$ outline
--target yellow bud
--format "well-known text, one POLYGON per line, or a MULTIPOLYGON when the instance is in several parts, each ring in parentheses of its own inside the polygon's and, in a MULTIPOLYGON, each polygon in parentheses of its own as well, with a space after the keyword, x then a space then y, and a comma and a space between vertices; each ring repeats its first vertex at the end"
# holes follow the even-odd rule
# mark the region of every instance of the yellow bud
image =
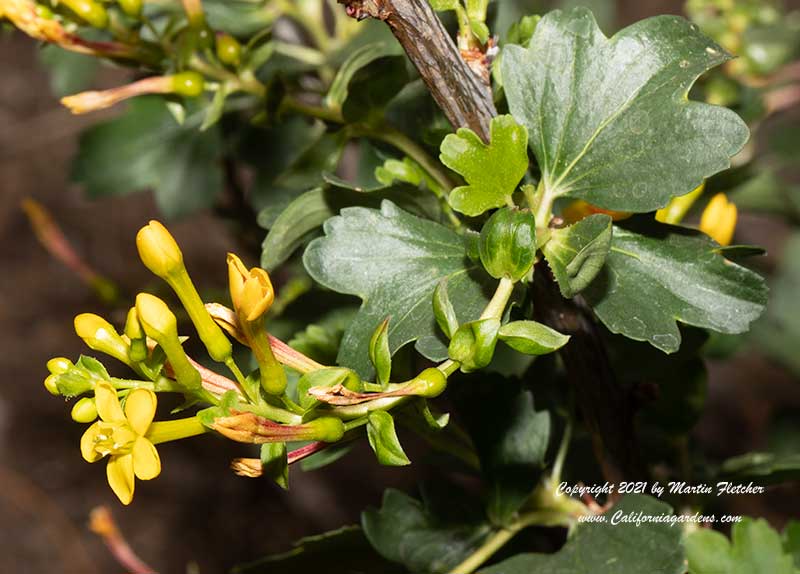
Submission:
POLYGON ((129 358, 135 362, 140 362, 146 360, 148 355, 148 351, 146 341, 146 336, 139 320, 136 308, 132 307, 128 313, 124 330, 125 335, 129 338, 130 342, 129 358))
POLYGON ((139 293, 136 298, 136 309, 139 321, 146 334, 157 341, 167 337, 177 339, 177 321, 175 316, 164 301, 157 297, 147 293, 139 293))
POLYGON ((56 375, 63 374, 73 366, 73 363, 69 359, 62 357, 51 358, 47 363, 47 368, 50 373, 56 375))
POLYGON ((57 380, 58 376, 54 374, 50 374, 44 381, 44 385, 48 392, 56 396, 61 395, 57 386, 57 380))
POLYGON ((709 202, 703 212, 700 224, 700 230, 708 235, 721 245, 725 246, 731 243, 735 229, 738 213, 735 204, 728 201, 727 196, 723 193, 717 193, 709 202))
POLYGON ((128 356, 129 346, 121 337, 110 323, 98 315, 83 312, 74 318, 74 327, 76 332, 90 348, 107 354, 126 364, 130 364, 128 356))
POLYGON ((161 278, 165 278, 169 275, 184 270, 184 266, 182 252, 171 234, 161 223, 155 220, 151 220, 148 225, 141 228, 136 237, 136 244, 141 260, 150 271, 161 278))
POLYGON ((140 293, 136 298, 136 309, 140 323, 146 334, 157 342, 164 351, 179 383, 188 388, 199 388, 202 381, 200 373, 189 362, 182 347, 177 330, 177 320, 164 301, 148 293, 140 293))
POLYGON ((274 300, 274 290, 268 274, 265 270, 258 268, 253 268, 248 271, 239 258, 235 255, 228 253, 229 287, 234 307, 242 320, 253 322, 259 319, 271 306, 274 300))
POLYGON ((81 423, 89 423, 94 421, 97 417, 98 413, 95 401, 93 398, 85 397, 77 401, 74 405, 71 411, 71 416, 74 421, 81 423))

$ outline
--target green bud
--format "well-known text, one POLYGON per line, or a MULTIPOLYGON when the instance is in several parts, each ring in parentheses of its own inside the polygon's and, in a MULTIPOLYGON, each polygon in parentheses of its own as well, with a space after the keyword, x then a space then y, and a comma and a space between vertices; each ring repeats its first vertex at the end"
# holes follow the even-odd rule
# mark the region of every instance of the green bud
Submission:
POLYGON ((239 66, 241 59, 241 45, 236 38, 228 34, 222 33, 218 33, 216 39, 216 51, 218 59, 224 64, 235 67, 239 66))
POLYGON ((448 350, 450 358, 461 363, 461 370, 466 373, 483 368, 491 362, 496 344, 500 325, 499 319, 490 318, 466 323, 460 326, 451 340, 448 350))
POLYGON ((146 342, 146 336, 142 327, 139 321, 135 306, 129 310, 126 320, 124 331, 125 335, 129 338, 130 342, 129 357, 132 362, 141 362, 146 360, 148 356, 148 350, 146 342))
POLYGON ((91 423, 97 418, 98 412, 94 398, 85 397, 78 400, 74 405, 71 411, 71 416, 74 421, 81 423, 91 423))
POLYGON ((433 398, 441 394, 445 389, 447 385, 447 379, 442 371, 434 367, 423 370, 413 381, 417 395, 427 398, 433 398))
POLYGON ((172 89, 174 93, 186 97, 198 97, 204 92, 205 84, 203 76, 196 72, 190 71, 175 74, 172 78, 173 85, 172 89))
POLYGON ((377 377, 377 381, 383 389, 388 385, 391 373, 391 355, 388 337, 388 333, 389 317, 380 324, 371 337, 369 348, 369 357, 376 370, 377 377))
POLYGON ((505 277, 517 282, 524 277, 532 267, 535 259, 536 249, 536 224, 534 216, 529 210, 521 210, 514 208, 505 207, 496 211, 485 223, 480 234, 479 250, 481 262, 489 274, 498 279, 505 277))

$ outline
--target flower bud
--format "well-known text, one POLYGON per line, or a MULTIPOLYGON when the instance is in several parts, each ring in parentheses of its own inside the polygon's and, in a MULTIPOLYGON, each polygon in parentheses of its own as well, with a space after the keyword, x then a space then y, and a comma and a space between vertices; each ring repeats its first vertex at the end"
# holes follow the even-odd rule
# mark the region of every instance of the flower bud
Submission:
POLYGON ((415 394, 427 398, 433 398, 441 394, 445 389, 447 385, 447 379, 442 371, 437 368, 434 367, 423 370, 412 382, 414 388, 415 394))
POLYGON ((179 383, 184 386, 191 389, 199 388, 202 382, 201 375, 193 365, 188 361, 179 339, 177 329, 177 320, 166 304, 159 298, 146 293, 140 293, 136 299, 136 309, 140 323, 148 336, 158 342, 165 353, 179 383))
POLYGON ((236 67, 238 66, 241 60, 241 45, 236 38, 228 34, 222 33, 218 33, 216 39, 216 51, 218 59, 224 64, 236 67))
POLYGON ((737 220, 737 210, 736 205, 728 201, 727 196, 723 193, 717 193, 709 202, 703 212, 700 223, 700 230, 707 234, 721 245, 725 246, 730 244, 732 240, 737 220))
POLYGON ((141 259, 147 268, 157 276, 163 279, 172 274, 180 273, 185 270, 182 253, 176 241, 167 229, 159 221, 151 220, 148 224, 140 229, 136 237, 136 244, 141 259))
POLYGON ((44 385, 48 392, 55 396, 61 395, 58 388, 57 381, 58 375, 54 374, 50 374, 52 375, 47 376, 44 381, 44 385))
POLYGON ((505 207, 496 211, 483 226, 480 236, 479 249, 481 262, 489 274, 498 279, 505 277, 509 278, 513 281, 518 281, 524 277, 532 267, 535 259, 536 247, 536 224, 534 216, 529 210, 521 210, 505 207))
POLYGON ((265 270, 258 268, 253 268, 248 271, 242 262, 236 255, 229 253, 228 258, 229 282, 230 294, 236 311, 242 321, 254 322, 262 316, 271 306, 274 300, 274 291, 268 274, 265 270))
POLYGON ((104 7, 99 3, 93 0, 61 0, 61 2, 73 11, 77 15, 87 23, 93 27, 98 28, 106 28, 108 24, 108 15, 104 7))
POLYGON ((126 321, 124 332, 130 341, 129 357, 132 362, 141 362, 146 360, 148 356, 148 351, 145 333, 139 321, 135 306, 129 310, 126 321))
POLYGON ((124 13, 129 16, 133 18, 139 18, 141 14, 142 10, 142 0, 117 0, 117 2, 124 13))
POLYGON ((72 361, 66 358, 62 357, 57 357, 49 360, 46 365, 48 370, 51 374, 56 375, 62 374, 69 370, 73 365, 72 361))
POLYGON ((205 88, 205 84, 203 76, 196 72, 190 71, 175 74, 171 79, 171 91, 176 94, 186 97, 197 97, 203 94, 205 88))
POLYGON ((129 346, 121 337, 109 322, 97 315, 86 312, 75 317, 74 322, 75 331, 91 349, 105 353, 130 366, 130 361, 128 356, 129 346))
POLYGON ((74 405, 71 411, 71 416, 74 421, 81 423, 88 423, 92 422, 97 418, 98 414, 96 403, 94 398, 85 397, 78 400, 74 405))
POLYGON ((309 427, 313 429, 314 438, 310 440, 317 440, 325 442, 337 442, 344 436, 344 427, 343 423, 340 419, 333 417, 321 417, 305 424, 309 427))

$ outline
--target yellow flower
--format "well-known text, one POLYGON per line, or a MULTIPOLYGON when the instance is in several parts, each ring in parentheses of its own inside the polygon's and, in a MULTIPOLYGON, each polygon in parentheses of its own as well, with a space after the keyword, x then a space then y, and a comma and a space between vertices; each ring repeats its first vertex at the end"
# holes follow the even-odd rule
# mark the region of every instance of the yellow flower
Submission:
POLYGON ((159 456, 153 444, 145 435, 151 425, 156 409, 157 401, 155 393, 146 389, 133 389, 126 399, 124 412, 113 386, 101 381, 95 388, 95 401, 100 420, 89 427, 82 437, 80 446, 83 458, 89 462, 95 462, 108 455, 107 478, 110 486, 123 504, 128 505, 133 498, 134 488, 134 477, 144 480, 151 480, 160 474, 161 464, 159 456))
POLYGON ((567 223, 572 224, 577 222, 590 215, 597 214, 605 214, 611 216, 613 221, 617 221, 629 218, 632 214, 628 212, 615 211, 603 209, 595 206, 583 200, 577 199, 568 204, 563 210, 561 215, 567 223))
POLYGON ((736 205, 728 201, 727 196, 723 193, 717 193, 709 202, 703 212, 700 224, 700 230, 707 234, 721 245, 725 246, 730 244, 732 240, 737 220, 737 210, 736 205))
POLYGON ((74 328, 78 336, 92 349, 109 355, 130 366, 131 362, 129 358, 129 346, 110 323, 98 315, 90 313, 83 313, 76 316, 74 320, 74 328))
POLYGON ((658 222, 676 225, 681 222, 683 218, 698 198, 703 194, 705 187, 705 180, 702 183, 689 193, 681 196, 673 197, 667 205, 657 211, 655 217, 658 222))
POLYGON ((274 291, 271 281, 267 272, 260 268, 253 268, 248 271, 241 260, 235 254, 229 253, 227 258, 228 264, 230 293, 234 307, 241 321, 253 322, 259 319, 271 306, 274 300, 274 291))

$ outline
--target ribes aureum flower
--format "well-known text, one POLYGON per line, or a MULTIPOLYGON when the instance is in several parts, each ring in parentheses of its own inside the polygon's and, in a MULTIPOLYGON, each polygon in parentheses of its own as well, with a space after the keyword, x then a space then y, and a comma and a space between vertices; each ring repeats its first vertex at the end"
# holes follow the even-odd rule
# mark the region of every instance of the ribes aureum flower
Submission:
POLYGON ((737 210, 736 205, 728 201, 727 196, 723 193, 717 193, 709 202, 701 215, 700 230, 711 237, 721 245, 725 246, 730 244, 732 240, 737 220, 737 210))
POLYGON ((114 388, 108 383, 99 383, 95 389, 95 403, 100 420, 91 425, 81 438, 81 451, 83 458, 89 462, 95 462, 108 455, 107 476, 110 487, 125 506, 131 502, 134 492, 134 477, 144 480, 150 480, 159 475, 161 470, 160 458, 153 444, 145 435, 150 427, 156 410, 157 401, 155 393, 146 389, 134 389, 128 396, 123 410, 114 388))

